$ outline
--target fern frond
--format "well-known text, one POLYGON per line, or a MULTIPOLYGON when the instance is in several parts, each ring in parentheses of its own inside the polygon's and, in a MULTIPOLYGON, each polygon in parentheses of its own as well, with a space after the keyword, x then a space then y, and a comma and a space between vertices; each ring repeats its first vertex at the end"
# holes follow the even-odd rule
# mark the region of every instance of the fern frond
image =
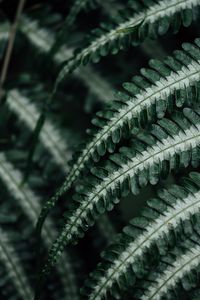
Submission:
MULTIPOLYGON (((41 201, 26 184, 22 185, 23 177, 22 173, 18 170, 13 167, 8 161, 2 152, 0 155, 0 178, 12 196, 13 198, 17 200, 17 205, 20 206, 23 212, 28 218, 30 222, 30 226, 33 231, 38 217, 39 212, 41 208, 41 201)), ((76 289, 74 280, 73 271, 70 260, 66 252, 62 259, 62 264, 59 264, 57 269, 60 275, 63 285, 67 299, 78 299, 78 293, 76 289), (62 275, 65 274, 65 276, 62 275)), ((44 228, 43 241, 46 247, 55 239, 56 233, 55 227, 51 219, 45 224, 44 228)))
MULTIPOLYGON (((40 134, 39 138, 43 146, 48 149, 54 160, 63 170, 65 173, 67 170, 67 166, 69 161, 71 157, 71 153, 63 139, 60 135, 58 131, 49 120, 47 120, 40 134)), ((24 122, 27 127, 32 131, 33 131, 36 125, 37 121, 39 117, 39 112, 35 104, 31 103, 30 100, 17 90, 12 90, 8 92, 7 100, 7 104, 11 111, 12 111, 17 115, 20 120, 24 122)), ((102 222, 98 222, 98 226, 100 230, 105 236, 108 241, 110 236, 114 233, 114 229, 112 225, 109 221, 105 215, 101 221, 102 222), (109 230, 105 232, 105 226, 108 226, 109 230)), ((67 132, 64 133, 67 135, 67 132)))
MULTIPOLYGON (((10 281, 11 279, 11 284, 15 286, 15 296, 18 295, 19 299, 23 299, 25 300, 29 299, 33 299, 33 291, 28 280, 19 257, 15 250, 13 248, 8 235, 1 228, 0 235, 0 260, 6 270, 6 276, 10 281)), ((6 283, 6 278, 4 278, 4 279, 6 283)))
POLYGON ((111 210, 120 197, 125 196, 131 191, 135 194, 138 193, 139 189, 148 183, 155 184, 158 182, 160 176, 165 175, 171 170, 179 168, 181 166, 188 166, 190 163, 195 166, 199 164, 200 122, 200 118, 198 114, 186 109, 185 114, 189 116, 185 120, 182 115, 175 118, 177 123, 167 120, 160 122, 160 126, 156 125, 152 133, 155 137, 151 135, 145 135, 142 139, 145 144, 136 141, 132 147, 128 148, 122 148, 119 154, 112 155, 109 161, 104 168, 95 168, 92 176, 88 178, 83 186, 84 188, 73 198, 77 202, 74 208, 68 215, 59 236, 53 245, 49 253, 48 261, 44 268, 44 273, 48 272, 50 267, 55 264, 64 248, 66 244, 75 243, 77 239, 83 236, 88 227, 93 225, 96 219, 107 210, 111 210), (186 127, 182 127, 185 123, 189 122, 186 127), (182 125, 175 125, 179 123, 182 125))
POLYGON ((200 4, 199 0, 183 0, 179 1, 172 0, 168 1, 149 1, 149 3, 136 2, 134 12, 127 12, 127 18, 120 18, 121 23, 116 25, 114 28, 107 30, 105 25, 103 28, 98 28, 96 33, 97 37, 91 39, 91 43, 86 47, 80 50, 72 59, 68 61, 59 74, 55 86, 55 91, 59 83, 71 72, 78 66, 82 64, 86 64, 90 61, 97 62, 100 60, 101 56, 105 56, 109 53, 115 54, 120 50, 126 49, 130 44, 137 45, 147 37, 151 37, 155 38, 157 35, 161 35, 166 33, 171 26, 175 32, 179 30, 181 23, 185 26, 189 26, 191 23, 200 4))
POLYGON ((148 69, 142 69, 142 76, 137 76, 133 77, 133 82, 125 83, 124 87, 132 96, 125 93, 119 95, 119 101, 113 103, 109 109, 99 113, 92 123, 96 126, 93 131, 91 139, 75 160, 70 171, 63 184, 56 194, 45 204, 39 218, 38 225, 39 232, 46 217, 61 195, 68 190, 84 169, 89 166, 91 160, 98 161, 100 156, 104 155, 106 151, 113 152, 116 144, 120 141, 122 137, 127 135, 133 127, 140 125, 144 126, 157 116, 162 118, 167 110, 172 110, 173 106, 181 106, 185 104, 191 105, 199 101, 200 58, 200 39, 195 40, 196 46, 188 44, 183 44, 184 52, 176 51, 173 57, 168 57, 164 63, 152 60, 151 65, 154 70, 148 69), (187 96, 191 94, 193 95, 192 99, 187 96))
POLYGON ((129 226, 125 227, 120 241, 113 245, 102 255, 105 261, 99 265, 97 270, 87 282, 87 288, 84 290, 90 300, 99 299, 103 299, 110 294, 117 295, 135 282, 135 278, 140 278, 146 271, 149 264, 148 259, 148 253, 153 253, 156 258, 156 248, 159 252, 157 255, 165 253, 169 247, 174 245, 178 236, 184 231, 184 224, 187 220, 191 220, 192 216, 199 214, 200 210, 200 173, 191 173, 189 178, 184 181, 182 186, 172 185, 170 188, 161 190, 158 193, 159 197, 148 201, 148 206, 142 212, 142 216, 131 220, 129 226), (97 272, 100 275, 96 276, 97 272))
POLYGON ((118 10, 122 9, 121 5, 115 1, 115 3, 113 3, 109 0, 104 3, 100 3, 102 2, 98 0, 75 0, 73 4, 71 6, 69 13, 66 18, 59 33, 58 32, 58 37, 52 49, 53 53, 60 46, 65 43, 66 37, 70 32, 72 26, 75 25, 75 22, 77 18, 81 11, 86 10, 88 11, 93 10, 99 6, 102 6, 103 11, 111 18, 116 18, 118 14, 118 10))
MULTIPOLYGON (((48 120, 45 123, 39 136, 39 139, 41 143, 49 152, 53 158, 56 163, 66 172, 68 165, 70 159, 72 154, 71 151, 65 142, 63 138, 53 124, 48 120)), ((17 90, 11 90, 8 94, 7 100, 7 104, 10 110, 14 112, 23 123, 32 131, 34 130, 40 115, 40 113, 34 103, 31 103, 30 100, 17 90)))
POLYGON ((177 295, 176 290, 181 284, 181 289, 188 290, 196 284, 197 286, 197 277, 199 276, 200 266, 200 245, 194 242, 192 246, 184 246, 188 250, 180 255, 180 250, 176 252, 175 259, 168 257, 164 259, 160 266, 160 270, 158 270, 156 274, 153 274, 154 282, 151 283, 146 291, 144 289, 143 296, 139 299, 146 300, 155 300, 162 299, 167 296, 171 299, 177 299, 177 295))

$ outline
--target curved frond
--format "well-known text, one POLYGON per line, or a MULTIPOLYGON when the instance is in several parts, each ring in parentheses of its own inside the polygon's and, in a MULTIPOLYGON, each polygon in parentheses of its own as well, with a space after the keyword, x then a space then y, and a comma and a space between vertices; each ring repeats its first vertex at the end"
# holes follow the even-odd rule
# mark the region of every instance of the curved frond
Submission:
POLYGON ((114 154, 110 159, 104 168, 95 168, 92 176, 84 183, 80 193, 76 195, 74 199, 77 203, 72 210, 66 217, 66 221, 57 239, 54 243, 49 253, 48 261, 43 270, 44 274, 56 263, 66 244, 75 243, 77 239, 83 236, 88 227, 93 225, 96 219, 107 210, 111 210, 119 198, 127 195, 131 191, 135 194, 139 192, 140 187, 144 187, 147 183, 156 184, 161 176, 168 174, 169 170, 177 169, 181 166, 188 166, 190 163, 195 166, 199 164, 200 122, 200 118, 198 114, 186 109, 187 120, 181 115, 175 118, 176 123, 166 120, 159 125, 155 125, 152 135, 145 135, 142 139, 143 143, 140 143, 138 139, 131 148, 122 148, 119 154, 114 154))
POLYGON ((199 275, 200 267, 200 246, 198 243, 194 243, 194 245, 190 246, 186 251, 181 254, 179 249, 176 254, 175 259, 170 258, 172 257, 167 258, 161 263, 160 268, 156 274, 153 274, 155 280, 150 284, 148 288, 140 299, 145 300, 157 300, 161 299, 168 294, 168 297, 176 297, 177 300, 177 295, 176 291, 177 287, 181 284, 182 289, 187 290, 191 288, 196 284, 197 286, 197 276, 199 275))
POLYGON ((114 26, 110 29, 111 26, 103 26, 103 28, 98 28, 95 33, 97 37, 92 38, 90 44, 86 47, 82 49, 69 60, 63 68, 58 76, 55 87, 57 89, 58 84, 71 72, 78 66, 82 64, 87 64, 90 60, 94 62, 98 62, 102 56, 105 56, 109 53, 115 54, 120 50, 126 49, 130 44, 137 45, 142 41, 149 36, 154 38, 158 35, 161 35, 166 33, 171 26, 175 32, 179 30, 181 23, 185 26, 189 26, 194 18, 196 9, 200 4, 199 0, 183 0, 179 1, 171 0, 166 1, 149 1, 149 4, 137 1, 133 10, 123 14, 127 15, 126 19, 123 15, 120 19, 120 23, 114 26))
POLYGON ((36 4, 31 1, 19 0, 19 5, 9 5, 6 1, 0 0, 0 61, 6 70, 0 75, 4 80, 0 108, 0 187, 1 191, 0 216, 0 299, 17 300, 57 300, 164 299, 197 300, 200 294, 200 47, 199 27, 200 13, 200 0, 92 0, 40 1, 36 4), (185 37, 186 41, 179 49, 168 55, 185 37), (121 80, 123 86, 113 94, 114 85, 118 86, 121 80), (66 203, 57 203, 59 199, 64 200, 64 196, 70 197, 66 203), (55 213, 46 220, 48 215, 56 204, 55 213), (91 116, 93 124, 84 132, 91 116), (136 75, 124 80, 129 72, 136 75), (24 14, 19 7, 25 5, 24 14))
POLYGON ((167 110, 171 111, 175 105, 179 107, 185 104, 191 105, 199 101, 200 58, 200 40, 197 38, 195 46, 188 44, 183 45, 185 51, 176 51, 173 57, 168 57, 164 63, 157 61, 151 61, 152 69, 142 69, 142 76, 137 76, 133 77, 133 82, 125 83, 124 87, 132 96, 127 93, 119 94, 119 101, 113 103, 108 110, 98 113, 97 117, 92 121, 95 127, 91 134, 92 138, 79 154, 63 184, 56 194, 44 205, 38 221, 38 230, 39 232, 46 217, 61 195, 68 190, 84 169, 89 166, 91 160, 98 161, 100 156, 104 155, 106 151, 113 152, 116 144, 136 126, 140 125, 144 127, 147 123, 152 121, 156 115, 161 118, 167 110), (193 96, 192 99, 188 96, 191 92, 193 96))
POLYGON ((175 244, 178 237, 184 230, 184 224, 194 216, 199 215, 200 209, 200 173, 191 173, 189 178, 185 179, 182 186, 173 185, 166 189, 160 190, 158 194, 159 198, 152 199, 148 201, 148 206, 142 212, 142 216, 133 219, 128 226, 124 228, 122 236, 119 241, 102 254, 105 262, 100 264, 95 272, 91 276, 86 285, 85 292, 90 300, 98 299, 103 299, 110 294, 119 296, 121 291, 125 290, 129 286, 134 284, 135 280, 145 274, 149 264, 149 257, 148 253, 154 253, 154 257, 165 253, 167 249, 175 244), (160 253, 155 253, 157 248, 160 253))
POLYGON ((98 0, 75 0, 71 6, 68 14, 66 18, 59 33, 55 43, 51 51, 55 51, 60 45, 64 44, 66 37, 70 32, 71 28, 75 23, 79 14, 83 11, 93 10, 97 8, 98 6, 102 6, 102 8, 107 15, 111 17, 113 16, 116 17, 118 13, 116 10, 122 9, 120 5, 120 4, 115 1, 114 6, 112 2, 113 1, 108 0, 104 3, 98 0))
MULTIPOLYGON (((67 145, 64 141, 64 137, 61 136, 53 124, 48 120, 47 120, 44 125, 39 137, 41 144, 47 149, 48 149, 54 160, 63 170, 65 172, 66 172, 69 161, 71 157, 71 152, 67 145)), ((39 112, 35 104, 31 103, 30 100, 17 90, 11 90, 8 94, 7 100, 7 104, 11 111, 12 111, 17 115, 20 120, 24 122, 27 127, 32 131, 34 130, 36 124, 39 117, 39 112)), ((101 225, 102 225, 106 222, 110 229, 110 237, 112 232, 114 232, 112 225, 104 215, 105 222, 102 224, 98 223, 100 230, 107 236, 104 231, 101 225)), ((67 132, 64 133, 67 135, 67 132)))

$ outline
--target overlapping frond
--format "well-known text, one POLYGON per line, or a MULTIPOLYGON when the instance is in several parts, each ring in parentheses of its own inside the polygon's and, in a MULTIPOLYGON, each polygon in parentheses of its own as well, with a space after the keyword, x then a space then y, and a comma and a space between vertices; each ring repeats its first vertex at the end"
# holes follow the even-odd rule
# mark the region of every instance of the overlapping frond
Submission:
POLYGON ((102 28, 98 28, 95 32, 95 36, 91 38, 90 44, 76 53, 73 58, 68 61, 61 71, 57 79, 55 89, 56 89, 58 85, 63 79, 65 77, 78 66, 82 64, 86 65, 89 61, 98 62, 102 56, 106 56, 109 53, 115 54, 120 50, 126 49, 130 45, 137 45, 142 41, 148 37, 154 38, 158 35, 165 34, 171 27, 176 33, 182 24, 185 26, 189 26, 195 16, 195 12, 200 4, 199 0, 183 0, 179 1, 171 0, 169 1, 134 1, 132 7, 133 10, 124 12, 120 19, 119 24, 103 26, 102 28))
POLYGON ((190 164, 197 166, 199 162, 199 150, 200 136, 199 132, 200 120, 199 114, 187 109, 184 114, 188 117, 184 118, 182 114, 174 116, 174 122, 164 119, 154 126, 151 133, 141 137, 142 142, 136 140, 130 148, 123 147, 118 154, 112 155, 103 168, 95 168, 92 175, 88 178, 80 191, 74 198, 76 202, 73 208, 66 217, 66 221, 58 237, 54 243, 49 253, 49 257, 47 263, 44 268, 43 273, 48 272, 49 268, 56 263, 66 244, 74 243, 79 238, 83 236, 88 227, 93 225, 96 219, 107 210, 112 210, 119 198, 127 195, 131 190, 135 195, 143 187, 149 183, 156 184, 160 178, 173 169, 177 170, 181 166, 187 167, 190 164))
POLYGON ((77 0, 65 2, 59 1, 34 4, 27 1, 23 12, 3 1, 0 11, 0 60, 6 71, 4 83, 0 109, 0 185, 1 189, 0 234, 0 298, 12 300, 38 299, 42 298, 74 300, 83 299, 93 300, 120 299, 168 299, 195 300, 199 297, 200 243, 200 173, 198 168, 200 164, 200 38, 182 45, 182 49, 165 58, 165 53, 175 48, 185 35, 191 41, 198 31, 198 20, 200 16, 200 0, 77 0), (130 71, 137 72, 141 62, 146 66, 147 57, 159 58, 150 60, 149 67, 141 69, 140 74, 123 83, 123 89, 113 95, 112 84, 118 84, 130 71), (97 112, 92 121, 93 127, 87 130, 85 142, 73 156, 73 148, 82 137, 92 111, 97 111, 104 103, 108 104, 103 111, 97 112), (67 190, 70 202, 60 204, 53 217, 44 222, 50 210, 67 190), (42 194, 46 199, 67 170, 67 175, 52 198, 42 202, 42 194), (129 50, 115 59, 110 56, 126 50, 131 46, 140 46, 134 57, 129 50), (87 231, 86 237, 76 248, 76 262, 70 248, 81 240, 87 231), (45 288, 47 276, 52 268, 54 273, 45 288), (104 62, 97 67, 88 63, 97 63, 105 57, 104 62), (86 18, 80 13, 87 8, 86 18), (95 28, 87 35, 87 28, 95 28), (98 258, 105 244, 107 248, 98 258), (83 285, 83 290, 78 291, 79 284, 83 285), (65 20, 65 11, 70 12, 65 20), (138 212, 140 206, 145 208, 138 212), (62 84, 66 77, 66 85, 62 84), (172 34, 179 33, 175 38, 172 34))
POLYGON ((143 287, 143 295, 138 299, 147 300, 156 300, 165 298, 163 297, 168 297, 168 299, 182 299, 178 296, 180 291, 184 290, 188 291, 197 285, 198 285, 198 279, 200 268, 200 246, 198 242, 189 242, 193 245, 187 245, 187 239, 184 244, 185 252, 178 248, 173 251, 173 256, 168 255, 167 257, 163 259, 156 271, 151 274, 148 279, 149 280, 147 284, 148 288, 143 287))
POLYGON ((129 286, 134 284, 136 280, 147 273, 151 254, 155 258, 165 254, 169 247, 173 247, 176 243, 178 239, 187 229, 188 224, 185 222, 194 219, 199 220, 200 204, 200 177, 199 173, 191 173, 189 178, 184 179, 182 186, 173 185, 166 189, 160 190, 158 193, 159 197, 148 201, 148 206, 142 212, 142 216, 134 219, 130 221, 130 225, 126 226, 121 237, 117 243, 112 245, 108 250, 103 253, 104 262, 99 265, 97 271, 94 272, 86 283, 85 294, 88 294, 88 299, 103 299, 111 294, 119 298, 121 292, 127 289, 129 286))
POLYGON ((146 126, 147 123, 152 121, 156 116, 161 118, 167 110, 172 111, 174 106, 190 105, 199 102, 200 54, 200 40, 196 39, 195 45, 183 44, 184 51, 176 51, 173 57, 168 57, 163 63, 153 60, 150 64, 153 69, 141 69, 142 76, 137 76, 133 77, 132 82, 125 83, 124 87, 129 93, 123 93, 118 96, 119 100, 115 102, 106 110, 97 114, 97 116, 93 121, 95 127, 91 132, 92 137, 75 159, 71 169, 63 184, 56 194, 45 204, 41 213, 38 224, 38 230, 40 230, 45 218, 50 210, 62 194, 68 190, 83 170, 89 166, 92 160, 96 161, 108 151, 113 152, 117 143, 125 136, 129 134, 132 128, 136 126, 146 126))
POLYGON ((79 14, 83 11, 90 11, 95 9, 98 7, 102 8, 105 13, 111 18, 114 17, 115 19, 118 14, 118 10, 123 9, 121 8, 122 4, 123 3, 117 3, 117 1, 116 0, 113 6, 113 2, 109 0, 103 3, 101 1, 97 0, 75 0, 72 4, 70 8, 69 12, 64 22, 53 47, 53 51, 59 47, 61 45, 65 43, 66 38, 69 34, 72 26, 76 25, 76 21, 79 14))

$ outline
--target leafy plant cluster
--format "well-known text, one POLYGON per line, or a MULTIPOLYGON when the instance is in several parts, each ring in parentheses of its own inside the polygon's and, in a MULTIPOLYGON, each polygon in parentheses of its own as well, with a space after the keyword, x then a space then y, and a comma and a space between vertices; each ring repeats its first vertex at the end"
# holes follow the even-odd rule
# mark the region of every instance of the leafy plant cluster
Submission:
POLYGON ((1 190, 0 231, 0 298, 5 299, 63 299, 67 300, 140 299, 200 299, 200 175, 199 171, 200 151, 200 48, 199 28, 200 0, 127 0, 122 1, 77 0, 66 2, 58 0, 27 2, 17 18, 16 13, 22 0, 15 3, 2 2, 0 12, 0 58, 2 68, 0 86, 0 184, 1 190), (8 71, 4 79, 3 72, 11 41, 14 45, 7 63, 8 71))

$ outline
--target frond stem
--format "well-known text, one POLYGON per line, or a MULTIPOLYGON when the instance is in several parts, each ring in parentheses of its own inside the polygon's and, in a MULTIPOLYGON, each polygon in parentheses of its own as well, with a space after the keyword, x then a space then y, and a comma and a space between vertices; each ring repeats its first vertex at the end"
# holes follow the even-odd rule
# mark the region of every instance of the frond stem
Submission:
POLYGON ((14 22, 12 26, 11 27, 9 37, 8 45, 6 51, 0 78, 0 104, 3 94, 3 86, 5 82, 7 75, 11 57, 14 44, 17 30, 20 18, 25 4, 26 0, 19 0, 19 4, 18 5, 14 22))

